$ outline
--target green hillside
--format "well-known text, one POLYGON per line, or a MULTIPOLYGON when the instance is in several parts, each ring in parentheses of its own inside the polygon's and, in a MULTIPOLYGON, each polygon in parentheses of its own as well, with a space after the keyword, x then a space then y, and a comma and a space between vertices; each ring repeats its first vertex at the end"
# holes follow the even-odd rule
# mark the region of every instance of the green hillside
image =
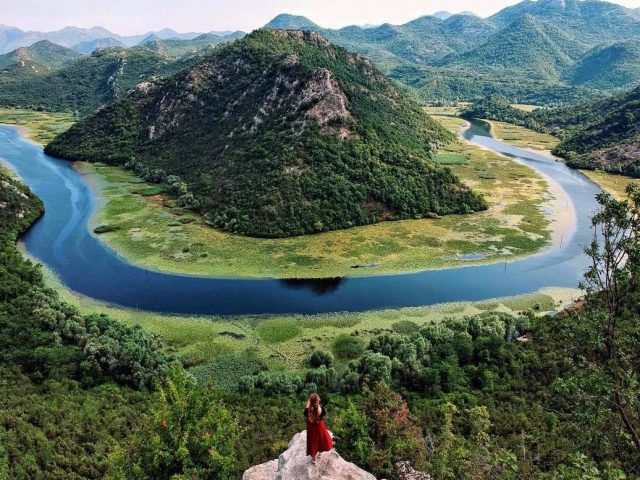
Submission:
POLYGON ((58 70, 36 75, 32 73, 26 74, 23 69, 13 66, 0 72, 0 106, 8 107, 39 108, 52 111, 77 111, 81 114, 87 114, 125 95, 128 90, 147 78, 172 74, 195 62, 196 58, 188 58, 177 61, 143 47, 135 47, 127 49, 114 47, 95 51, 91 56, 82 57, 58 70))
POLYGON ((165 40, 158 38, 148 40, 139 45, 169 57, 178 57, 196 53, 203 54, 211 50, 220 44, 238 39, 245 35, 241 32, 237 32, 223 37, 213 34, 204 34, 190 40, 170 39, 165 40))
POLYGON ((306 234, 387 220, 469 212, 485 208, 484 202, 463 186, 448 169, 436 166, 430 159, 438 145, 452 140, 452 136, 374 68, 369 61, 334 46, 316 33, 262 30, 221 48, 203 61, 168 80, 146 84, 116 104, 79 123, 47 145, 47 152, 57 156, 129 166, 172 185, 171 190, 181 193, 182 202, 200 210, 211 225, 247 235, 277 237, 306 234))
POLYGON ((623 88, 633 85, 640 84, 640 40, 631 40, 620 42, 605 46, 600 46, 593 49, 580 59, 570 72, 570 83, 577 85, 585 85, 601 89, 614 88, 623 88))
POLYGON ((517 71, 519 75, 529 78, 537 78, 553 81, 559 79, 561 71, 571 65, 576 57, 586 49, 565 33, 554 26, 543 22, 530 15, 525 15, 494 36, 485 44, 478 48, 464 54, 457 58, 445 59, 442 64, 450 67, 454 66, 472 71, 490 72, 495 69, 499 72, 510 71, 517 71))
POLYGON ((392 78, 409 86, 423 101, 454 100, 476 100, 490 94, 501 94, 515 101, 535 103, 576 103, 598 99, 604 95, 637 85, 640 81, 634 67, 638 62, 635 48, 626 44, 640 38, 640 19, 637 12, 612 3, 596 0, 526 0, 506 8, 486 19, 464 14, 421 17, 402 25, 385 24, 374 28, 347 27, 339 30, 323 29, 307 19, 285 16, 288 20, 289 27, 316 30, 338 45, 367 56, 392 78), (613 43, 624 43, 624 49, 608 49, 613 43))
POLYGON ((88 55, 92 54, 95 50, 99 49, 115 47, 125 47, 126 45, 122 42, 114 38, 108 37, 82 42, 81 42, 71 47, 74 50, 82 54, 88 55))
POLYGON ((45 40, 33 44, 29 47, 21 47, 9 53, 0 56, 0 70, 1 70, 13 65, 24 66, 38 65, 46 68, 47 70, 59 68, 75 60, 81 56, 78 52, 55 44, 45 40))

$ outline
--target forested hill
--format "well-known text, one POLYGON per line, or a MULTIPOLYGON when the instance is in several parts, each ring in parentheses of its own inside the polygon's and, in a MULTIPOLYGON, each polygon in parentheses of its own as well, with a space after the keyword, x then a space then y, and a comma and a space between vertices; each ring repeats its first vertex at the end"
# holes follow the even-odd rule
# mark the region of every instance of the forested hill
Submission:
POLYGON ((529 113, 513 108, 506 98, 497 96, 488 98, 469 107, 462 114, 467 118, 481 118, 503 121, 558 135, 563 140, 553 152, 569 161, 569 165, 579 168, 602 169, 611 173, 620 173, 640 178, 640 87, 627 93, 574 107, 549 109, 540 108, 529 113))
POLYGON ((45 69, 26 69, 16 64, 0 71, 0 106, 26 108, 40 108, 51 111, 77 111, 82 115, 86 115, 124 95, 131 88, 145 78, 170 75, 196 62, 199 57, 189 56, 177 60, 155 51, 142 47, 125 48, 114 47, 99 50, 88 56, 84 56, 53 71, 42 71, 45 69))
POLYGON ((41 70, 43 74, 53 69, 59 68, 79 58, 82 55, 73 50, 55 44, 45 40, 33 44, 29 47, 21 47, 9 53, 0 56, 0 70, 1 70, 13 65, 18 65, 24 68, 29 68, 33 70, 41 70))
POLYGON ((446 168, 438 167, 430 160, 438 145, 452 140, 452 135, 431 118, 367 60, 332 45, 318 34, 279 30, 260 30, 217 51, 200 63, 167 80, 140 83, 134 93, 71 128, 47 146, 47 152, 60 157, 126 165, 169 185, 170 190, 181 195, 182 203, 202 211, 210 224, 230 231, 257 236, 279 237, 325 231, 386 220, 470 212, 485 208, 484 202, 466 187, 446 168))

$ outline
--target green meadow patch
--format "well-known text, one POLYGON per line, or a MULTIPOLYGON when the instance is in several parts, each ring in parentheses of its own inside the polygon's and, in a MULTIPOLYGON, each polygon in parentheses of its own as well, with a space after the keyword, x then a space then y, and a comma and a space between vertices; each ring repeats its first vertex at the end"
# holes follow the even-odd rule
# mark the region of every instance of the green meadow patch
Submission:
POLYGON ((280 343, 298 336, 302 332, 302 328, 298 322, 294 319, 286 319, 274 318, 266 320, 260 322, 256 328, 256 332, 262 340, 268 343, 280 343))

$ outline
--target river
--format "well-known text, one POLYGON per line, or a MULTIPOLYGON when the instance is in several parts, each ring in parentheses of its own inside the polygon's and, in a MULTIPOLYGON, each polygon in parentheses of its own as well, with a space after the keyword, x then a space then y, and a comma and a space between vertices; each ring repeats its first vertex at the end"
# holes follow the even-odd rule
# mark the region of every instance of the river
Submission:
POLYGON ((23 138, 15 127, 0 126, 0 159, 17 173, 44 202, 45 214, 22 238, 27 252, 51 269, 67 287, 79 293, 111 304, 151 311, 182 314, 212 314, 219 315, 340 312, 427 305, 452 301, 477 300, 529 293, 544 287, 576 287, 588 263, 582 249, 592 238, 589 219, 596 207, 595 196, 601 189, 582 174, 545 156, 498 141, 480 126, 474 125, 463 133, 469 141, 515 158, 551 179, 564 193, 575 213, 575 228, 557 244, 542 253, 511 262, 391 275, 311 280, 239 279, 186 276, 148 270, 130 263, 99 240, 89 229, 89 220, 96 206, 96 199, 91 187, 71 163, 45 155, 41 147, 23 138))

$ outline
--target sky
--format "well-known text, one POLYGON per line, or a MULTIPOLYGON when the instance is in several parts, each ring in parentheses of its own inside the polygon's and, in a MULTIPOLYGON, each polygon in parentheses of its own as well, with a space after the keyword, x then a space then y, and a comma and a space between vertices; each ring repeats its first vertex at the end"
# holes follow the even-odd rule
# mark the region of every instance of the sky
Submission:
MULTIPOLYGON (((250 31, 263 25, 279 13, 291 13, 306 16, 324 27, 335 28, 353 24, 376 24, 385 23, 400 24, 418 17, 441 10, 456 12, 470 10, 484 17, 517 2, 517 0, 0 0, 0 24, 15 26, 27 30, 50 31, 71 25, 81 27, 102 26, 117 34, 126 35, 137 34, 169 27, 181 32, 195 31, 200 32, 231 30, 250 31)), ((615 2, 633 8, 640 8, 640 0, 615 0, 615 2)))

